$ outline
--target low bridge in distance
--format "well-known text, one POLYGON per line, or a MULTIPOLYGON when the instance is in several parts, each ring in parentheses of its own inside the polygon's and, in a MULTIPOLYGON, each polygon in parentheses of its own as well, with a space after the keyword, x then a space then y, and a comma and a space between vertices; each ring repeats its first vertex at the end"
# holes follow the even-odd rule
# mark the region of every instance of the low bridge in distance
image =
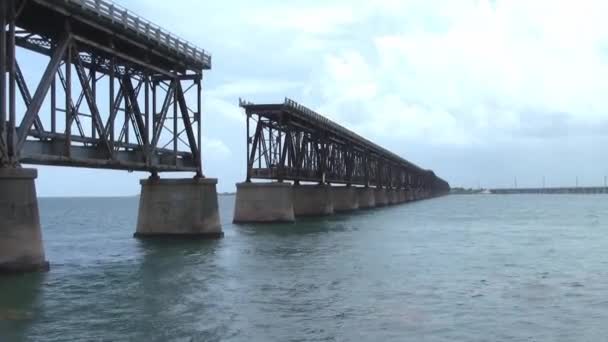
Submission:
POLYGON ((141 236, 164 236, 169 235, 219 237, 221 233, 217 204, 216 180, 203 177, 201 154, 201 102, 203 71, 211 69, 211 56, 204 51, 108 0, 1 0, 0 8, 0 271, 24 271, 48 268, 43 248, 34 180, 37 175, 36 169, 23 169, 22 164, 51 165, 151 172, 152 178, 141 181, 142 189, 136 235, 141 236), (171 180, 158 178, 159 172, 189 172, 194 178, 171 180), (43 60, 47 65, 36 72, 31 59, 17 60, 21 56, 43 60), (39 80, 35 86, 28 84, 27 79, 39 80), (30 53, 17 53, 20 49, 30 53))
POLYGON ((488 191, 492 194, 506 195, 513 194, 604 194, 608 193, 608 187, 605 186, 601 187, 596 186, 594 187, 553 187, 531 188, 507 188, 491 189, 488 191))
POLYGON ((290 99, 286 99, 282 104, 254 104, 240 100, 240 106, 245 109, 247 124, 247 174, 245 183, 238 183, 234 222, 289 222, 300 216, 330 215, 335 212, 389 205, 425 199, 447 194, 451 186, 430 170, 426 170, 406 160, 290 99), (253 183, 253 178, 267 181, 253 183))

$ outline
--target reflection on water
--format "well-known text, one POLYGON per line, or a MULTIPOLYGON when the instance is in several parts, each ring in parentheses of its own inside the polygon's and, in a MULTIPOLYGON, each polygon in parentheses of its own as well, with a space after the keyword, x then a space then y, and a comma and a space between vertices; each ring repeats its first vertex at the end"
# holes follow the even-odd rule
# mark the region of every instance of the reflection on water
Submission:
POLYGON ((7 341, 18 341, 27 339, 27 330, 32 324, 39 313, 36 310, 39 305, 38 301, 40 300, 45 274, 30 274, 22 276, 9 276, 0 278, 0 336, 5 337, 7 341))
POLYGON ((608 207, 603 196, 453 196, 411 204, 276 225, 231 225, 234 197, 220 197, 220 208, 226 236, 223 240, 201 241, 132 239, 138 206, 135 198, 99 199, 42 199, 40 203, 46 249, 52 268, 48 274, 0 278, 0 341, 140 340, 163 341, 454 341, 603 340, 608 330, 608 299, 608 235, 604 229, 608 220, 608 207))

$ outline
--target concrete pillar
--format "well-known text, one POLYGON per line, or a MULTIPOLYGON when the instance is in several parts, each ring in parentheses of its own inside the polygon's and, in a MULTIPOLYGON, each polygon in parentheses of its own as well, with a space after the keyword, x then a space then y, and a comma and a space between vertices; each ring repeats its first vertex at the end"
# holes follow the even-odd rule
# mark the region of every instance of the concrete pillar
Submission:
POLYGON ((279 222, 294 222, 294 206, 292 185, 288 183, 280 183, 276 182, 270 183, 248 183, 238 183, 233 223, 279 222))
POLYGON ((401 198, 401 189, 394 189, 394 200, 395 204, 400 204, 402 203, 401 198))
POLYGON ((317 216, 330 215, 334 213, 334 211, 331 186, 327 185, 293 185, 294 205, 294 212, 296 217, 301 216, 317 216))
POLYGON ((412 202, 416 200, 415 197, 415 191, 412 189, 408 189, 407 192, 407 200, 408 202, 412 202))
POLYGON ((49 270, 49 264, 45 259, 36 193, 35 182, 37 175, 37 170, 33 169, 11 168, 0 168, 0 273, 13 273, 43 271, 49 270))
POLYGON ((387 190, 388 189, 382 188, 375 188, 375 193, 374 191, 375 197, 375 202, 377 207, 384 206, 388 205, 387 190))
POLYGON ((350 186, 343 186, 341 187, 332 187, 332 196, 334 211, 337 212, 344 212, 348 211, 357 210, 359 207, 357 188, 350 186))
POLYGON ((185 237, 208 238, 219 238, 223 236, 219 218, 217 193, 216 189, 217 179, 156 179, 144 180, 140 182, 142 187, 141 192, 137 228, 135 237, 185 237))
POLYGON ((398 192, 399 199, 399 203, 406 203, 407 201, 407 193, 405 189, 399 189, 398 192))
POLYGON ((388 204, 391 205, 395 205, 399 203, 398 200, 398 193, 396 189, 392 188, 393 189, 387 189, 387 196, 388 204))
POLYGON ((363 188, 357 188, 359 208, 362 209, 374 208, 376 206, 375 197, 375 188, 365 187, 363 188))

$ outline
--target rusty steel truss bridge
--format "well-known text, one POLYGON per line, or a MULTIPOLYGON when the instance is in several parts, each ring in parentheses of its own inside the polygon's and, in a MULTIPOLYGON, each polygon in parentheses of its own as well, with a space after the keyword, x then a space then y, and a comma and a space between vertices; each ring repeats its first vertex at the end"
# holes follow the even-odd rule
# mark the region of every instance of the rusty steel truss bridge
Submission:
POLYGON ((443 194, 449 191, 449 184, 435 175, 433 171, 423 169, 315 112, 289 99, 285 99, 284 103, 272 104, 255 104, 240 100, 240 106, 245 109, 247 120, 247 182, 256 179, 301 182, 312 182, 370 186, 419 191, 425 190, 433 194, 443 194))
POLYGON ((20 163, 99 168, 156 172, 179 171, 195 172, 197 176, 202 177, 200 142, 201 138, 201 99, 203 71, 211 68, 211 56, 204 51, 109 1, 103 0, 1 0, 0 6, 0 57, 0 167, 16 166, 20 163), (46 67, 36 75, 27 75, 27 62, 19 59, 28 53, 45 59, 46 67), (36 85, 27 82, 28 77, 39 80, 36 85))

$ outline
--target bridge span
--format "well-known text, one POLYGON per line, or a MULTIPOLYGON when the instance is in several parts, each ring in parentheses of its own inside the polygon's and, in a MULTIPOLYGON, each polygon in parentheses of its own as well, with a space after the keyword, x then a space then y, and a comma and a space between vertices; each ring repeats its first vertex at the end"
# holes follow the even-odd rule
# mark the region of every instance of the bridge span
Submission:
POLYGON ((290 99, 286 99, 282 104, 255 104, 240 100, 240 106, 245 109, 247 124, 247 174, 245 182, 237 184, 237 195, 234 222, 291 222, 298 216, 327 215, 336 212, 376 207, 420 200, 447 194, 450 189, 449 184, 430 170, 426 170, 406 160, 290 99), (264 180, 253 184, 252 179, 264 180))
POLYGON ((141 236, 179 235, 215 237, 222 236, 217 205, 216 180, 203 177, 201 150, 201 102, 203 71, 211 69, 211 56, 205 51, 119 6, 107 0, 1 0, 0 8, 0 271, 47 269, 42 241, 35 187, 36 169, 23 169, 22 164, 51 165, 151 172, 152 178, 141 181, 142 189, 136 235, 141 236), (171 180, 158 178, 159 172, 190 172, 195 178, 171 180), (26 54, 47 64, 37 73, 29 61, 21 61, 17 58, 26 54), (28 84, 27 79, 39 80, 36 85, 28 84))

